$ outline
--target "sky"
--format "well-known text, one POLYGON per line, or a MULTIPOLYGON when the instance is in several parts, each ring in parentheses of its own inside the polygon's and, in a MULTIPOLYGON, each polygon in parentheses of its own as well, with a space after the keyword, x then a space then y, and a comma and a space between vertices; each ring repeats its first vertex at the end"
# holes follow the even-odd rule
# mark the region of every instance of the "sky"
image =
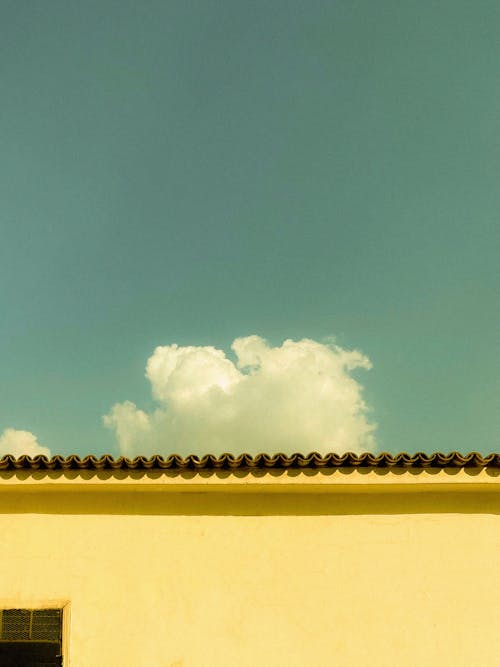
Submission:
POLYGON ((214 1, 2 0, 0 14, 0 453, 121 454, 259 450, 308 451, 498 451, 500 378, 498 256, 500 248, 496 178, 498 88, 496 83, 498 7, 493 0, 421 2, 394 0, 214 1))

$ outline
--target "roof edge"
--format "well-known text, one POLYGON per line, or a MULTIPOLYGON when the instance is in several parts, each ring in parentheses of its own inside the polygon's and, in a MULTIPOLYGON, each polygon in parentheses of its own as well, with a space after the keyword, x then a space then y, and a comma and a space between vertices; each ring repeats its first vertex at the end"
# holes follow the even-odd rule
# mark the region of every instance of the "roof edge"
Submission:
POLYGON ((357 454, 352 452, 341 454, 312 452, 308 454, 296 453, 289 455, 282 453, 271 454, 261 453, 254 456, 247 453, 236 455, 225 453, 218 456, 209 454, 199 457, 193 454, 183 457, 177 454, 166 455, 138 456, 132 459, 120 456, 116 458, 108 454, 102 456, 88 455, 82 458, 77 455, 47 457, 42 455, 32 457, 25 455, 17 458, 12 455, 7 455, 0 458, 0 471, 19 470, 33 471, 54 470, 78 470, 167 471, 180 473, 184 471, 249 470, 268 470, 339 468, 365 468, 384 469, 388 468, 409 469, 436 468, 440 469, 475 468, 500 468, 500 453, 491 453, 484 456, 474 451, 464 454, 452 450, 449 454, 438 452, 428 454, 421 452, 411 454, 403 452, 393 455, 386 452, 357 454))

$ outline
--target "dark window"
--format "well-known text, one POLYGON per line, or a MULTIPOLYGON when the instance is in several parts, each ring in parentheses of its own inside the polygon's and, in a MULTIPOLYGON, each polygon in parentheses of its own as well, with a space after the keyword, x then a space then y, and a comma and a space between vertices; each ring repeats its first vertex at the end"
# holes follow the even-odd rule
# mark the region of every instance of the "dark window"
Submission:
POLYGON ((2 609, 0 613, 0 667, 60 667, 62 663, 62 609, 38 609, 34 610, 20 609, 2 609))

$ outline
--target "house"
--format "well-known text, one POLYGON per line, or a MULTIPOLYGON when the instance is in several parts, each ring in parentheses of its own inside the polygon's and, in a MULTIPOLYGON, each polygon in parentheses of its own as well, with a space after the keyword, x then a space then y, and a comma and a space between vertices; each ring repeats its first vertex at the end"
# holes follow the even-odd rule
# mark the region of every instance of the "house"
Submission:
POLYGON ((285 667, 415 666, 494 667, 500 664, 500 455, 450 455, 259 455, 114 459, 108 456, 0 459, 0 665, 87 667, 285 667))

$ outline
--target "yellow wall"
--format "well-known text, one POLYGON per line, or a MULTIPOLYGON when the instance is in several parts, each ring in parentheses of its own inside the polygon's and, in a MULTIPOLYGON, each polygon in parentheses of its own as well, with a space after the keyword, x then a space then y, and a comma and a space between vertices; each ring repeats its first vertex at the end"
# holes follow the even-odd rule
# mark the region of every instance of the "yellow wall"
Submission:
POLYGON ((237 667, 424 666, 483 667, 500 665, 500 480, 490 470, 474 475, 464 472, 372 473, 339 472, 326 474, 190 477, 93 475, 4 473, 0 482, 0 607, 24 607, 68 603, 67 625, 69 660, 71 667, 237 667))

